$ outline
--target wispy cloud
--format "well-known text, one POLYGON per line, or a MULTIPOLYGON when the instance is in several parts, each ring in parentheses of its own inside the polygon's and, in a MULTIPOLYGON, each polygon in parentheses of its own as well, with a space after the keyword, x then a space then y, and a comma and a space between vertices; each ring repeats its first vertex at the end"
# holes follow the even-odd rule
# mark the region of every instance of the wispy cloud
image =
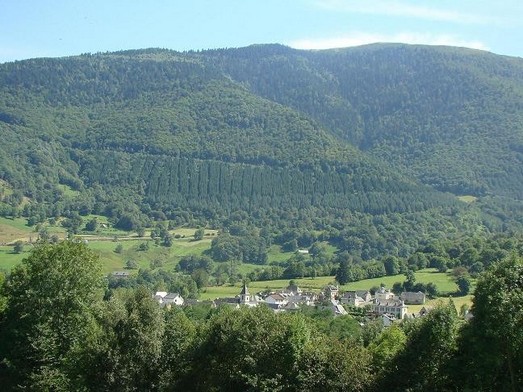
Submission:
POLYGON ((490 50, 483 42, 467 40, 451 35, 438 35, 423 33, 406 32, 390 35, 361 32, 355 32, 346 35, 327 38, 313 39, 302 39, 293 41, 286 43, 291 47, 299 49, 324 49, 349 47, 381 42, 433 45, 440 45, 464 47, 475 49, 490 50))
POLYGON ((463 12, 452 10, 426 6, 411 3, 404 1, 394 1, 380 0, 366 1, 344 0, 317 0, 315 3, 317 7, 338 12, 347 12, 364 14, 385 15, 390 16, 405 17, 435 21, 440 21, 464 24, 492 24, 505 22, 495 17, 491 16, 474 14, 473 12, 463 12))

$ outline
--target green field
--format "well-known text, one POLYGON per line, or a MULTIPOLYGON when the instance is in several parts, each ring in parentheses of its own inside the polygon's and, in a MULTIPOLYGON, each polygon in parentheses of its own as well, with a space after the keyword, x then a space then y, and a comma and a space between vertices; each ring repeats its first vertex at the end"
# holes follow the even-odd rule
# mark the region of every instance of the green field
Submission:
POLYGON ((415 275, 416 277, 416 282, 425 284, 433 282, 437 287, 439 293, 446 294, 456 292, 458 288, 452 277, 449 273, 441 273, 434 269, 426 269, 418 271, 415 275))
POLYGON ((217 298, 234 297, 240 293, 241 288, 237 285, 233 286, 229 285, 225 285, 223 286, 214 286, 205 288, 200 295, 200 300, 207 300, 211 299, 212 300, 217 298))
MULTIPOLYGON (((433 283, 437 286, 438 290, 441 294, 448 294, 456 291, 457 287, 452 277, 449 273, 441 273, 434 269, 428 269, 420 270, 415 273, 417 283, 433 283)), ((341 287, 344 290, 366 290, 372 287, 379 287, 382 283, 388 288, 392 288, 393 284, 397 282, 405 282, 405 276, 401 274, 400 275, 388 276, 372 279, 368 279, 350 283, 341 287)))
MULTIPOLYGON (((156 245, 150 239, 145 238, 141 239, 135 239, 114 241, 109 239, 105 240, 87 240, 88 247, 98 253, 103 264, 103 269, 105 273, 122 270, 128 260, 133 260, 137 262, 140 268, 149 268, 150 262, 154 260, 160 260, 164 262, 164 268, 171 269, 175 267, 181 257, 191 255, 201 255, 210 248, 211 239, 205 238, 200 241, 194 241, 186 239, 173 240, 173 244, 170 248, 156 245), (145 242, 149 242, 149 250, 143 251, 138 250, 139 245, 145 242), (115 250, 118 244, 122 244, 122 253, 116 253, 115 250)), ((23 258, 28 256, 32 245, 26 244, 24 247, 25 250, 23 254, 13 254, 13 246, 0 246, 0 269, 8 270, 20 262, 23 258)), ((253 265, 244 265, 241 272, 246 273, 258 267, 253 265)))
POLYGON ((128 260, 132 260, 136 261, 140 268, 149 268, 151 261, 156 260, 161 260, 164 264, 163 268, 170 270, 175 267, 181 257, 189 255, 202 255, 204 251, 210 248, 211 239, 205 238, 200 241, 194 241, 187 239, 177 239, 173 240, 173 244, 171 248, 156 245, 150 239, 144 238, 145 239, 118 241, 89 241, 88 246, 99 254, 103 264, 104 272, 111 272, 117 270, 122 270, 128 260), (149 242, 149 249, 145 251, 138 250, 138 247, 145 242, 149 242), (118 244, 122 244, 122 253, 118 254, 115 250, 118 244))
POLYGON ((269 249, 268 254, 267 252, 268 257, 267 262, 270 263, 279 262, 283 262, 289 259, 294 253, 295 252, 284 252, 281 250, 281 246, 277 245, 272 245, 269 249))
POLYGON ((0 246, 0 270, 8 271, 21 262, 23 258, 29 257, 30 253, 30 249, 32 249, 32 245, 26 245, 23 252, 19 254, 13 253, 13 246, 0 246))
POLYGON ((4 244, 11 243, 17 240, 23 240, 28 239, 32 234, 36 239, 37 235, 32 228, 27 226, 27 220, 22 218, 16 218, 12 219, 0 217, 0 243, 4 244))
POLYGON ((259 269, 263 267, 262 265, 245 263, 241 263, 241 264, 237 266, 237 272, 243 275, 245 275, 257 269, 259 269))
MULTIPOLYGON (((445 295, 456 291, 457 287, 451 275, 447 273, 441 273, 434 269, 425 269, 415 272, 417 282, 426 283, 433 282, 437 287, 440 293, 445 295)), ((406 276, 401 275, 389 276, 379 278, 362 280, 357 282, 352 282, 346 285, 340 286, 340 291, 357 290, 367 290, 373 287, 378 287, 383 283, 387 288, 391 288, 395 282, 403 282, 406 276)), ((333 276, 322 276, 324 277, 294 279, 297 285, 304 290, 319 291, 327 285, 334 283, 335 279, 333 276)), ((238 294, 242 285, 238 283, 234 286, 227 285, 215 287, 208 287, 202 294, 201 298, 206 299, 231 296, 238 294)), ((268 290, 276 290, 284 288, 289 284, 289 280, 282 280, 260 281, 249 282, 249 287, 252 293, 268 290)))
MULTIPOLYGON (((193 238, 196 228, 177 228, 170 231, 171 235, 181 237, 173 240, 173 244, 171 248, 155 245, 150 238, 150 231, 145 233, 144 237, 140 238, 136 233, 123 231, 111 227, 106 217, 98 215, 90 215, 82 217, 84 224, 95 217, 100 224, 99 229, 95 232, 81 232, 75 237, 87 242, 89 247, 98 253, 103 263, 103 268, 106 273, 123 269, 127 260, 133 260, 137 262, 140 268, 148 268, 152 260, 162 260, 165 268, 170 269, 175 267, 181 257, 189 255, 200 255, 210 248, 211 240, 217 235, 218 231, 213 229, 205 229, 204 240, 194 241, 193 238), (149 242, 149 249, 145 251, 139 251, 138 246, 145 242, 149 242), (121 254, 116 253, 115 249, 118 244, 122 245, 123 250, 121 254)), ((37 240, 38 235, 35 231, 35 227, 29 227, 25 218, 10 219, 6 218, 0 218, 0 245, 0 261, 0 269, 9 270, 27 256, 32 246, 29 242, 37 240), (23 254, 13 254, 13 245, 5 245, 14 243, 18 239, 26 243, 23 254)), ((61 239, 66 238, 66 230, 57 221, 56 225, 43 224, 49 234, 56 234, 61 239)), ((246 274, 257 267, 253 265, 243 265, 241 272, 246 274)))

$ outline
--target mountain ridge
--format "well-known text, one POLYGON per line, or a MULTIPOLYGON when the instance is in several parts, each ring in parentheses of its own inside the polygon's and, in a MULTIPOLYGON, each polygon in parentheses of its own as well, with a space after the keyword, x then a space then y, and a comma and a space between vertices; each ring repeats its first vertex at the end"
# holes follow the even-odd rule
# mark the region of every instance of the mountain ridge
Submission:
MULTIPOLYGON (((416 219, 426 225, 434 218, 434 227, 449 227, 448 233, 458 233, 464 218, 468 227, 478 224, 476 206, 466 205, 447 193, 476 195, 489 229, 504 230, 518 224, 519 216, 510 213, 521 201, 523 174, 518 164, 523 154, 520 110, 523 91, 522 61, 473 52, 464 54, 458 49, 386 45, 330 51, 302 51, 279 45, 257 45, 245 48, 182 53, 160 49, 137 50, 54 59, 38 59, 0 65, 0 126, 5 142, 0 149, 0 177, 35 202, 22 213, 46 217, 77 209, 118 217, 129 213, 139 217, 143 224, 159 211, 172 217, 187 209, 204 222, 225 222, 229 213, 245 210, 252 224, 302 225, 317 230, 372 222, 372 216, 383 214, 422 214, 416 219), (62 193, 57 184, 64 184, 82 192, 75 200, 62 193), (284 224, 285 211, 293 211, 294 218, 284 224), (490 129, 498 129, 500 137, 496 139, 490 129), (477 66, 468 56, 475 56, 477 66)), ((391 243, 415 233, 408 229, 391 243)), ((4 202, 4 211, 22 207, 4 202)), ((439 235, 432 228, 421 236, 439 235)))
MULTIPOLYGON (((381 44, 376 45, 338 50, 310 51, 291 51, 292 55, 300 57, 301 61, 308 61, 305 67, 300 67, 301 77, 311 83, 300 84, 301 90, 296 91, 296 83, 284 81, 288 88, 273 89, 270 85, 264 91, 264 85, 255 78, 270 75, 270 67, 279 68, 286 66, 287 61, 264 54, 251 63, 237 64, 238 56, 229 56, 235 60, 221 65, 228 71, 234 71, 236 79, 249 83, 255 92, 292 107, 314 118, 327 128, 364 150, 373 150, 385 143, 391 153, 404 151, 393 146, 398 143, 397 134, 402 138, 413 135, 418 144, 435 147, 441 153, 445 148, 436 142, 460 142, 452 138, 453 133, 457 134, 460 122, 467 126, 480 115, 479 121, 486 122, 491 114, 490 125, 506 122, 503 117, 510 116, 521 126, 520 108, 523 97, 523 62, 520 58, 503 57, 480 51, 472 51, 449 47, 435 47, 381 44), (322 75, 330 75, 332 79, 323 84, 323 90, 306 88, 319 82, 322 75), (481 101, 486 93, 494 95, 488 104, 497 106, 485 108, 481 101), (311 63, 320 65, 315 74, 306 76, 311 63), (433 85, 419 83, 418 80, 430 80, 431 74, 437 74, 438 78, 432 81, 433 85), (394 115, 398 111, 400 116, 409 118, 413 125, 405 124, 394 115), (424 70, 417 70, 427 58, 432 61, 424 70), (444 138, 440 140, 432 140, 435 131, 444 138), (425 117, 420 118, 416 113, 424 114, 432 124, 426 125, 425 117), (405 69, 400 74, 395 67, 397 62, 405 69), (435 60, 429 56, 435 53, 444 57, 435 60), (363 62, 370 59, 372 63, 365 68, 363 62), (467 60, 471 70, 462 67, 467 60), (338 111, 343 112, 342 117, 334 115, 338 111), (431 133, 423 132, 422 127, 429 129, 431 133), (410 96, 412 91, 423 94, 410 96), (251 73, 241 73, 246 67, 251 73), (289 95, 287 91, 295 91, 294 96, 289 95), (380 102, 372 101, 380 95, 380 102), (318 99, 318 91, 324 91, 318 99), (479 88, 474 87, 478 83, 482 83, 479 88), (399 127, 408 129, 404 133, 399 127), (396 73, 386 71, 390 69, 396 73)), ((440 178, 440 189, 460 193, 458 188, 440 178)), ((469 183, 461 193, 476 193, 482 190, 469 183)), ((432 182, 422 177, 430 174, 423 173, 420 179, 427 184, 432 182)), ((516 144, 520 144, 521 134, 518 129, 516 144)), ((468 134, 477 134, 481 130, 474 130, 468 134)), ((383 157, 378 150, 375 156, 383 157)), ((504 145, 505 152, 511 150, 504 145)), ((247 48, 244 52, 248 53, 252 50, 247 48)), ((425 171, 421 166, 418 171, 425 171)))

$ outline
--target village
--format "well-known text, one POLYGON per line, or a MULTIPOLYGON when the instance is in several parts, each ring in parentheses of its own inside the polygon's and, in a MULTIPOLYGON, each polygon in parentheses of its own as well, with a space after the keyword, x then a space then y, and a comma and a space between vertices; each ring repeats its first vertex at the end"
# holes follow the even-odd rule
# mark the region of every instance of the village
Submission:
POLYGON ((152 297, 163 307, 170 308, 174 306, 190 306, 198 304, 207 304, 212 307, 227 306, 238 308, 243 306, 248 307, 267 306, 276 313, 298 311, 305 307, 313 307, 330 310, 334 316, 346 315, 355 310, 364 311, 369 318, 381 318, 384 326, 389 326, 393 323, 403 319, 420 317, 424 316, 430 311, 430 307, 423 307, 417 313, 408 313, 408 305, 425 305, 426 295, 422 292, 403 292, 399 295, 394 294, 391 290, 382 286, 372 294, 370 290, 364 291, 349 291, 341 292, 337 285, 326 285, 321 292, 303 291, 292 280, 288 286, 280 290, 263 292, 251 294, 246 283, 244 283, 239 294, 234 297, 218 298, 213 300, 201 301, 190 299, 185 300, 179 293, 170 293, 162 291, 156 292, 152 297))

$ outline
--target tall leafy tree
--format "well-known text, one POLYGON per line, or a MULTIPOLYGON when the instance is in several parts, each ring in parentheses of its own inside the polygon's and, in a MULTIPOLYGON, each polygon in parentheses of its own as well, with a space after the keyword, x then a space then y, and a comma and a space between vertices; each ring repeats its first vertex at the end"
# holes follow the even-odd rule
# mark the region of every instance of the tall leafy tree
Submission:
POLYGON ((164 313, 165 323, 165 331, 162 342, 162 351, 160 371, 161 389, 167 391, 187 390, 191 389, 191 381, 187 376, 191 368, 191 355, 196 343, 197 330, 195 324, 187 317, 183 311, 176 308, 164 313))
POLYGON ((267 308, 259 307, 252 309, 243 309, 239 311, 224 309, 209 321, 203 332, 200 343, 193 359, 193 373, 189 375, 193 383, 193 390, 217 390, 221 391, 236 390, 258 390, 267 391, 296 390, 296 370, 305 346, 311 337, 310 330, 302 318, 285 315, 277 316, 267 308))
POLYGON ((115 296, 103 304, 99 313, 98 320, 100 328, 98 338, 88 346, 82 354, 84 375, 87 386, 92 390, 102 390, 123 391, 144 390, 153 391, 158 390, 160 379, 160 361, 162 353, 162 339, 164 331, 164 322, 161 307, 151 298, 150 291, 140 286, 135 289, 128 291, 124 290, 117 292, 115 296))
POLYGON ((348 283, 350 280, 350 262, 348 258, 343 256, 340 260, 340 264, 337 270, 335 278, 336 278, 337 282, 341 284, 342 285, 348 283))
POLYGON ((303 356, 297 369, 299 381, 294 390, 299 391, 349 391, 360 392, 367 391, 373 379, 370 369, 371 355, 362 345, 347 341, 340 341, 336 339, 330 339, 318 333, 313 340, 305 346, 303 356))
POLYGON ((97 255, 87 248, 84 244, 66 241, 55 245, 46 243, 38 246, 27 259, 14 269, 5 282, 3 288, 7 298, 7 303, 3 321, 1 341, 4 367, 5 382, 4 386, 13 385, 33 390, 72 390, 76 388, 75 379, 77 353, 84 342, 88 340, 95 329, 92 307, 102 298, 102 283, 101 266, 97 255))
POLYGON ((469 390, 482 391, 500 390, 513 391, 519 390, 523 384, 523 334, 521 328, 523 324, 523 261, 515 257, 511 257, 496 264, 478 279, 471 311, 474 316, 465 329, 460 340, 460 355, 458 363, 453 367, 463 370, 455 376, 457 382, 464 383, 469 390))
POLYGON ((471 284, 470 278, 467 276, 461 276, 457 278, 456 282, 458 286, 458 290, 460 295, 464 296, 468 294, 470 290, 471 284))
MULTIPOLYGON (((384 367, 378 378, 378 387, 390 391, 437 391, 452 390, 453 384, 450 368, 457 351, 457 340, 460 324, 454 304, 441 305, 430 312, 428 316, 412 322, 405 327, 407 338, 406 342, 396 341, 391 349, 383 345, 380 339, 376 340, 377 344, 374 349, 377 363, 380 364, 380 357, 391 355, 383 350, 397 351, 396 355, 390 359, 392 366, 384 367), (397 350, 404 344, 404 348, 398 351, 397 350)), ((403 339, 399 335, 394 339, 403 339)))

